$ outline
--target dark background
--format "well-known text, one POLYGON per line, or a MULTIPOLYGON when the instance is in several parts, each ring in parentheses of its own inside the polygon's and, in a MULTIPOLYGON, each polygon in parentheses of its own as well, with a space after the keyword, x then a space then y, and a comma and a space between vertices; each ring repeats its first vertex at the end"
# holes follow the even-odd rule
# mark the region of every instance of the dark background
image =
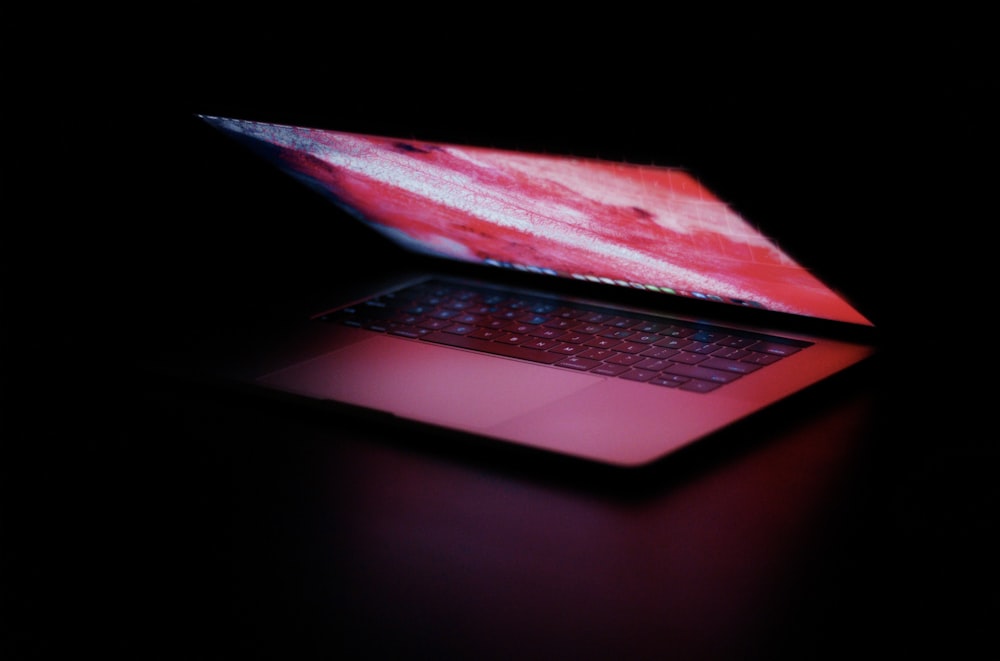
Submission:
MULTIPOLYGON (((514 17, 386 22, 271 15, 146 17, 117 29, 80 15, 80 30, 38 30, 28 51, 11 49, 4 114, 8 129, 3 250, 2 604, 0 634, 16 658, 48 658, 60 650, 114 652, 141 658, 195 647, 243 656, 356 651, 336 622, 383 642, 371 649, 456 651, 414 630, 382 630, 345 603, 325 607, 311 589, 319 563, 303 540, 328 510, 319 504, 326 486, 314 464, 391 450, 410 456, 398 430, 382 429, 373 441, 351 418, 332 424, 180 383, 161 385, 134 365, 146 346, 184 346, 212 332, 212 320, 237 317, 252 323, 288 301, 289 285, 318 290, 345 281, 356 267, 377 269, 370 235, 329 225, 326 205, 252 159, 193 117, 205 113, 391 135, 682 165, 855 301, 883 329, 885 351, 857 382, 871 411, 856 439, 866 458, 814 558, 803 617, 771 622, 790 657, 819 659, 866 643, 882 650, 986 650, 997 611, 997 450, 988 412, 993 400, 991 230, 998 83, 994 38, 975 17, 907 24, 863 18, 790 24, 659 21, 624 13, 579 25, 514 17), (956 369, 943 361, 963 349, 976 356, 956 369)), ((519 455, 494 469, 486 458, 431 441, 429 455, 463 471, 569 491, 584 500, 623 496, 616 481, 588 494, 589 475, 519 455)), ((663 489, 710 474, 720 458, 710 453, 666 471, 663 489)), ((820 435, 839 418, 808 399, 797 415, 820 435)), ((360 478, 344 476, 335 512, 346 517, 360 478)), ((733 438, 741 458, 756 439, 733 438)))

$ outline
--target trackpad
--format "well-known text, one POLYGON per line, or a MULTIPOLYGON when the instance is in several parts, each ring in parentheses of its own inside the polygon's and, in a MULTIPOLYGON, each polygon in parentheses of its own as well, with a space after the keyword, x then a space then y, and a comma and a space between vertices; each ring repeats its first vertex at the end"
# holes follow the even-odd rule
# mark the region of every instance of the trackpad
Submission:
POLYGON ((312 397, 349 403, 435 424, 470 429, 484 429, 601 382, 598 377, 386 336, 374 337, 262 377, 257 381, 265 386, 312 397))

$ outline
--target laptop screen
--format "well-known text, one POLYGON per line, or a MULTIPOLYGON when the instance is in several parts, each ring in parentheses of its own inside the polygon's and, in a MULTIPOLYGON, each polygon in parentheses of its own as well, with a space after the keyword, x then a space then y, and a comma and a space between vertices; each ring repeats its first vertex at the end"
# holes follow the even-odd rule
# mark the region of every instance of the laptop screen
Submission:
POLYGON ((408 249, 445 258, 605 284, 871 326, 868 319, 682 169, 379 136, 216 117, 202 116, 208 123, 246 140, 286 171, 390 239, 408 249))

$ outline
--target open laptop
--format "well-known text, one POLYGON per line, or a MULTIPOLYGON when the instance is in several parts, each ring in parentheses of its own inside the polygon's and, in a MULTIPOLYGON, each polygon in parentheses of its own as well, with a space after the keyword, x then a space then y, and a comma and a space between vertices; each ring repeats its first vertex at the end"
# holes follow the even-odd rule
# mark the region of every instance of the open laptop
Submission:
MULTIPOLYGON (((230 366, 229 378, 274 392, 331 402, 427 425, 615 466, 632 467, 652 463, 865 360, 875 352, 875 324, 781 249, 688 173, 676 168, 416 140, 201 115, 205 121, 331 201, 331 222, 360 222, 415 257, 404 274, 389 268, 379 282, 354 282, 345 297, 302 312, 266 346, 255 346, 230 366)), ((356 254, 353 258, 366 263, 382 261, 380 254, 356 254)))

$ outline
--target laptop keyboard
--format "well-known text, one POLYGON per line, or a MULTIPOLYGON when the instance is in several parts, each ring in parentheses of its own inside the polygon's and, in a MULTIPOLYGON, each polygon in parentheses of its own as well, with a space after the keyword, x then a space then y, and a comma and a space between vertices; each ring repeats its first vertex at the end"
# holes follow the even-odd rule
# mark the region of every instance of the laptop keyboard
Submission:
POLYGON ((418 340, 574 370, 700 393, 708 393, 810 346, 809 342, 697 323, 656 317, 556 299, 518 294, 458 283, 436 281, 421 283, 323 315, 319 319, 418 340))

